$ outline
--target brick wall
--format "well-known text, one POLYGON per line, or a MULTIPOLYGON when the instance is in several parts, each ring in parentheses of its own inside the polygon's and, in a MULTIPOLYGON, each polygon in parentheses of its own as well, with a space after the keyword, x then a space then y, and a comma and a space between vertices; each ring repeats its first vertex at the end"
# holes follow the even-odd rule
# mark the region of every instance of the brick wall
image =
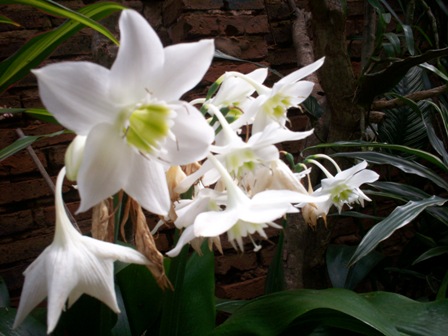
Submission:
MULTIPOLYGON (((285 0, 167 0, 163 1, 127 1, 127 5, 143 13, 158 32, 165 45, 205 38, 215 38, 217 48, 230 55, 268 65, 285 74, 297 69, 290 30, 293 18, 285 0)), ((18 297, 23 280, 22 272, 47 245, 51 243, 54 224, 53 194, 35 166, 26 150, 0 163, 0 273, 5 279, 13 297, 18 297)), ((258 253, 252 252, 249 243, 247 253, 240 255, 230 249, 230 245, 224 241, 225 255, 216 257, 217 296, 231 298, 251 298, 262 293, 268 265, 273 256, 277 232, 272 231, 270 235, 271 241, 263 242, 264 248, 258 253)), ((50 17, 37 10, 22 6, 3 6, 0 12, 21 24, 21 27, 0 24, 0 60, 9 56, 31 37, 55 27, 61 23, 61 19, 50 17)), ((21 128, 26 135, 46 134, 59 130, 59 126, 43 123, 25 115, 0 120, 0 149, 17 139, 16 129, 21 128)), ((73 136, 66 134, 37 142, 32 147, 53 180, 63 164, 64 151, 73 136)), ((84 29, 53 53, 48 62, 67 60, 92 60, 92 31, 84 29)), ((30 75, 0 96, 0 106, 15 107, 40 107, 35 79, 30 75)), ((203 94, 208 86, 225 71, 234 70, 246 73, 256 68, 254 64, 233 62, 217 58, 196 91, 190 94, 187 99, 203 94)), ((350 18, 347 23, 348 36, 359 35, 362 28, 361 21, 364 1, 353 0, 348 2, 350 18)), ((78 200, 76 191, 66 184, 63 197, 72 211, 77 208, 78 200)), ((157 238, 157 242, 162 250, 166 250, 170 245, 169 231, 162 231, 157 238)), ((88 232, 90 224, 89 212, 76 217, 82 230, 88 232)), ((296 130, 302 130, 306 124, 306 117, 296 114, 293 119, 296 130)), ((75 9, 93 1, 60 1, 65 6, 75 9)), ((355 62, 360 53, 357 41, 350 43, 355 62)), ((294 151, 294 145, 287 150, 294 151)))

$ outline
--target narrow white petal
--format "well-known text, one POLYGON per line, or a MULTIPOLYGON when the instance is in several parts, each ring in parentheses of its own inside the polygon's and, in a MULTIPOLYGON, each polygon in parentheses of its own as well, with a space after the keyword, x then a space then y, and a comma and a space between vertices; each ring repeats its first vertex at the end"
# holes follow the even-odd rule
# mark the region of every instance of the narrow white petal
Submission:
POLYGON ((205 74, 209 67, 213 58, 214 50, 214 40, 202 40, 197 42, 172 45, 164 49, 165 61, 156 81, 152 81, 150 89, 159 99, 168 101, 177 100, 187 91, 191 89, 197 85, 205 74))
POLYGON ((118 111, 108 99, 109 74, 109 70, 93 63, 85 62, 63 62, 46 66, 33 72, 37 77, 38 81, 40 98, 45 106, 63 126, 75 132, 79 135, 86 135, 95 124, 106 122, 112 123, 115 118, 118 111))
POLYGON ((322 66, 324 62, 324 58, 322 58, 310 64, 286 76, 279 81, 278 84, 283 84, 295 82, 304 78, 317 70, 322 66))
POLYGON ((174 257, 178 255, 181 251, 184 246, 195 238, 196 238, 194 231, 194 227, 192 226, 188 226, 182 233, 175 247, 171 250, 166 253, 169 257, 174 257))
POLYGON ((38 304, 44 300, 47 295, 47 278, 45 270, 45 259, 49 249, 48 246, 44 252, 24 271, 25 281, 22 291, 19 305, 14 322, 13 329, 17 328, 25 318, 38 304))
POLYGON ((124 10, 121 14, 119 22, 120 30, 120 46, 117 57, 111 69, 111 98, 120 105, 126 105, 136 103, 146 95, 146 91, 151 89, 144 86, 147 82, 153 79, 155 70, 162 66, 164 58, 163 47, 159 38, 147 21, 139 14, 133 10, 124 10))
POLYGON ((89 250, 98 257, 105 260, 114 261, 119 260, 126 263, 131 263, 144 265, 149 264, 149 260, 142 254, 136 250, 132 249, 132 248, 102 241, 86 236, 82 236, 83 243, 89 246, 89 250))

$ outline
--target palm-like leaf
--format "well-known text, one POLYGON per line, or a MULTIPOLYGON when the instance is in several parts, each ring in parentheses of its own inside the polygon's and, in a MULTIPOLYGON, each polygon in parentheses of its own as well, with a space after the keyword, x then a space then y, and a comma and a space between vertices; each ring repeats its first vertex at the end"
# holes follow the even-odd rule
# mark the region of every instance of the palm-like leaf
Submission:
MULTIPOLYGON (((427 142, 427 134, 425 126, 422 120, 422 116, 410 107, 405 105, 401 107, 385 111, 386 117, 383 122, 379 125, 379 134, 380 140, 389 143, 397 144, 415 148, 424 148, 427 142)), ((393 92, 401 96, 420 91, 424 89, 423 78, 423 70, 418 67, 413 67, 408 72, 394 89, 393 92)), ((428 102, 421 101, 417 103, 421 113, 425 119, 427 119, 431 108, 428 102)))

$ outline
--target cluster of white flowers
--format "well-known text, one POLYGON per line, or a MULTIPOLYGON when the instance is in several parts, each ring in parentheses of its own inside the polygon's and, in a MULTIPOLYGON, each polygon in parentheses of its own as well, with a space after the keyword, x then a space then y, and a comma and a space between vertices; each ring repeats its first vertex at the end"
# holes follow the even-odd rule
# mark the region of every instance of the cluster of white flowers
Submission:
MULTIPOLYGON (((124 10, 120 18, 121 41, 117 58, 110 69, 87 62, 65 62, 46 66, 33 72, 38 78, 40 96, 45 106, 63 126, 75 132, 77 136, 68 149, 66 156, 67 178, 76 182, 81 200, 78 212, 84 212, 122 189, 147 210, 173 222, 176 227, 183 230, 178 243, 167 255, 176 256, 184 245, 206 238, 216 240, 225 233, 236 249, 244 250, 243 237, 250 237, 256 250, 260 248, 251 237, 255 233, 266 238, 264 230, 268 226, 281 228, 275 221, 286 214, 312 208, 316 217, 325 216, 332 204, 340 210, 343 205, 368 200, 359 188, 361 184, 376 180, 379 175, 366 169, 365 161, 346 171, 339 171, 335 177, 325 170, 327 176, 316 191, 309 191, 299 182, 310 170, 295 175, 282 160, 276 143, 303 139, 313 132, 293 132, 286 127, 288 108, 299 106, 311 93, 313 84, 302 79, 323 65, 323 58, 285 77, 269 88, 263 84, 267 76, 267 69, 258 69, 248 74, 228 72, 218 79, 208 97, 190 103, 179 100, 183 94, 197 85, 210 66, 214 53, 213 39, 164 47, 150 25, 136 11, 124 10), (181 170, 178 166, 202 162, 198 170, 175 183, 165 177, 181 170), (192 200, 173 200, 170 195, 182 193, 194 189, 192 200)), ((56 199, 56 231, 54 241, 25 272, 25 284, 15 324, 17 326, 34 307, 48 295, 48 333, 53 330, 67 299, 71 306, 83 292, 96 297, 118 312, 113 286, 112 264, 114 260, 145 264, 150 263, 143 255, 133 249, 103 242, 82 236, 72 228, 62 205, 62 181, 65 174, 63 170, 58 177, 56 199)))

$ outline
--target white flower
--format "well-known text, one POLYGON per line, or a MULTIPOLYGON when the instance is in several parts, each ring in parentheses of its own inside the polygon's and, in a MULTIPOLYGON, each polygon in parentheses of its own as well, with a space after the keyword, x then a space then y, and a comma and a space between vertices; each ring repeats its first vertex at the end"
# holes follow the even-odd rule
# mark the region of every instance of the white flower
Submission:
MULTIPOLYGON (((282 227, 272 222, 287 213, 297 211, 290 203, 321 201, 326 200, 326 196, 319 198, 287 190, 270 190, 261 192, 250 198, 237 186, 234 183, 231 177, 219 160, 213 156, 209 154, 209 160, 215 167, 221 176, 227 190, 227 201, 225 210, 203 212, 196 217, 193 225, 188 227, 181 236, 175 248, 166 254, 170 256, 176 256, 181 250, 184 245, 197 237, 216 237, 227 232, 229 240, 236 249, 244 250, 242 238, 247 236, 252 237, 250 236, 256 232, 265 238, 264 229, 269 226, 277 228, 282 227)), ((260 248, 253 242, 256 251, 260 248)))
POLYGON ((87 62, 65 62, 49 65, 33 72, 38 78, 40 96, 44 104, 62 125, 82 136, 87 136, 81 164, 77 176, 81 202, 78 212, 84 211, 122 189, 148 210, 165 216, 170 206, 169 197, 162 163, 185 164, 204 158, 214 137, 214 132, 200 112, 195 107, 179 100, 183 93, 192 88, 201 80, 213 58, 214 46, 212 40, 203 40, 196 43, 180 44, 164 48, 156 34, 143 17, 133 10, 123 10, 120 19, 121 45, 116 59, 110 70, 99 65, 87 62))
MULTIPOLYGON (((275 144, 287 141, 301 140, 312 134, 313 130, 301 132, 294 132, 289 130, 274 123, 268 125, 260 132, 253 134, 246 143, 235 133, 217 108, 213 106, 209 106, 217 117, 222 127, 222 134, 220 137, 220 144, 211 146, 211 151, 218 154, 216 157, 226 168, 231 175, 236 177, 240 177, 248 171, 254 171, 257 166, 271 163, 279 158, 279 151, 275 144)), ((178 186, 178 192, 184 192, 200 177, 204 175, 203 182, 205 186, 215 183, 220 176, 217 172, 213 164, 206 160, 199 170, 188 176, 178 186)))
MULTIPOLYGON (((257 89, 258 96, 245 114, 231 125, 234 130, 246 124, 252 124, 253 132, 260 132, 269 124, 273 122, 285 127, 287 108, 296 107, 306 99, 311 94, 314 84, 309 81, 305 81, 301 80, 321 67, 324 61, 324 57, 313 63, 298 70, 284 77, 273 85, 272 89, 266 87, 246 77, 241 76, 253 85, 257 89)), ((231 74, 238 75, 236 72, 231 74)))
POLYGON ((371 183, 377 180, 380 176, 375 172, 366 168, 367 166, 367 161, 363 161, 358 164, 348 169, 341 171, 334 176, 329 175, 329 176, 321 181, 321 188, 320 188, 311 194, 315 196, 326 195, 331 195, 328 200, 317 205, 319 209, 320 213, 327 213, 332 204, 337 207, 339 212, 341 212, 343 205, 346 204, 350 205, 354 203, 360 204, 364 207, 364 200, 371 201, 359 188, 363 183, 371 183))
POLYGON ((15 329, 38 303, 48 296, 47 325, 47 333, 53 332, 61 313, 65 308, 66 300, 69 308, 84 293, 100 300, 110 307, 114 312, 119 313, 114 287, 113 262, 119 260, 129 263, 146 264, 150 263, 141 253, 130 248, 100 241, 80 234, 72 225, 65 211, 62 199, 62 185, 65 174, 65 167, 59 173, 56 185, 55 202, 56 220, 54 240, 24 272, 25 280, 20 302, 14 324, 15 329))

